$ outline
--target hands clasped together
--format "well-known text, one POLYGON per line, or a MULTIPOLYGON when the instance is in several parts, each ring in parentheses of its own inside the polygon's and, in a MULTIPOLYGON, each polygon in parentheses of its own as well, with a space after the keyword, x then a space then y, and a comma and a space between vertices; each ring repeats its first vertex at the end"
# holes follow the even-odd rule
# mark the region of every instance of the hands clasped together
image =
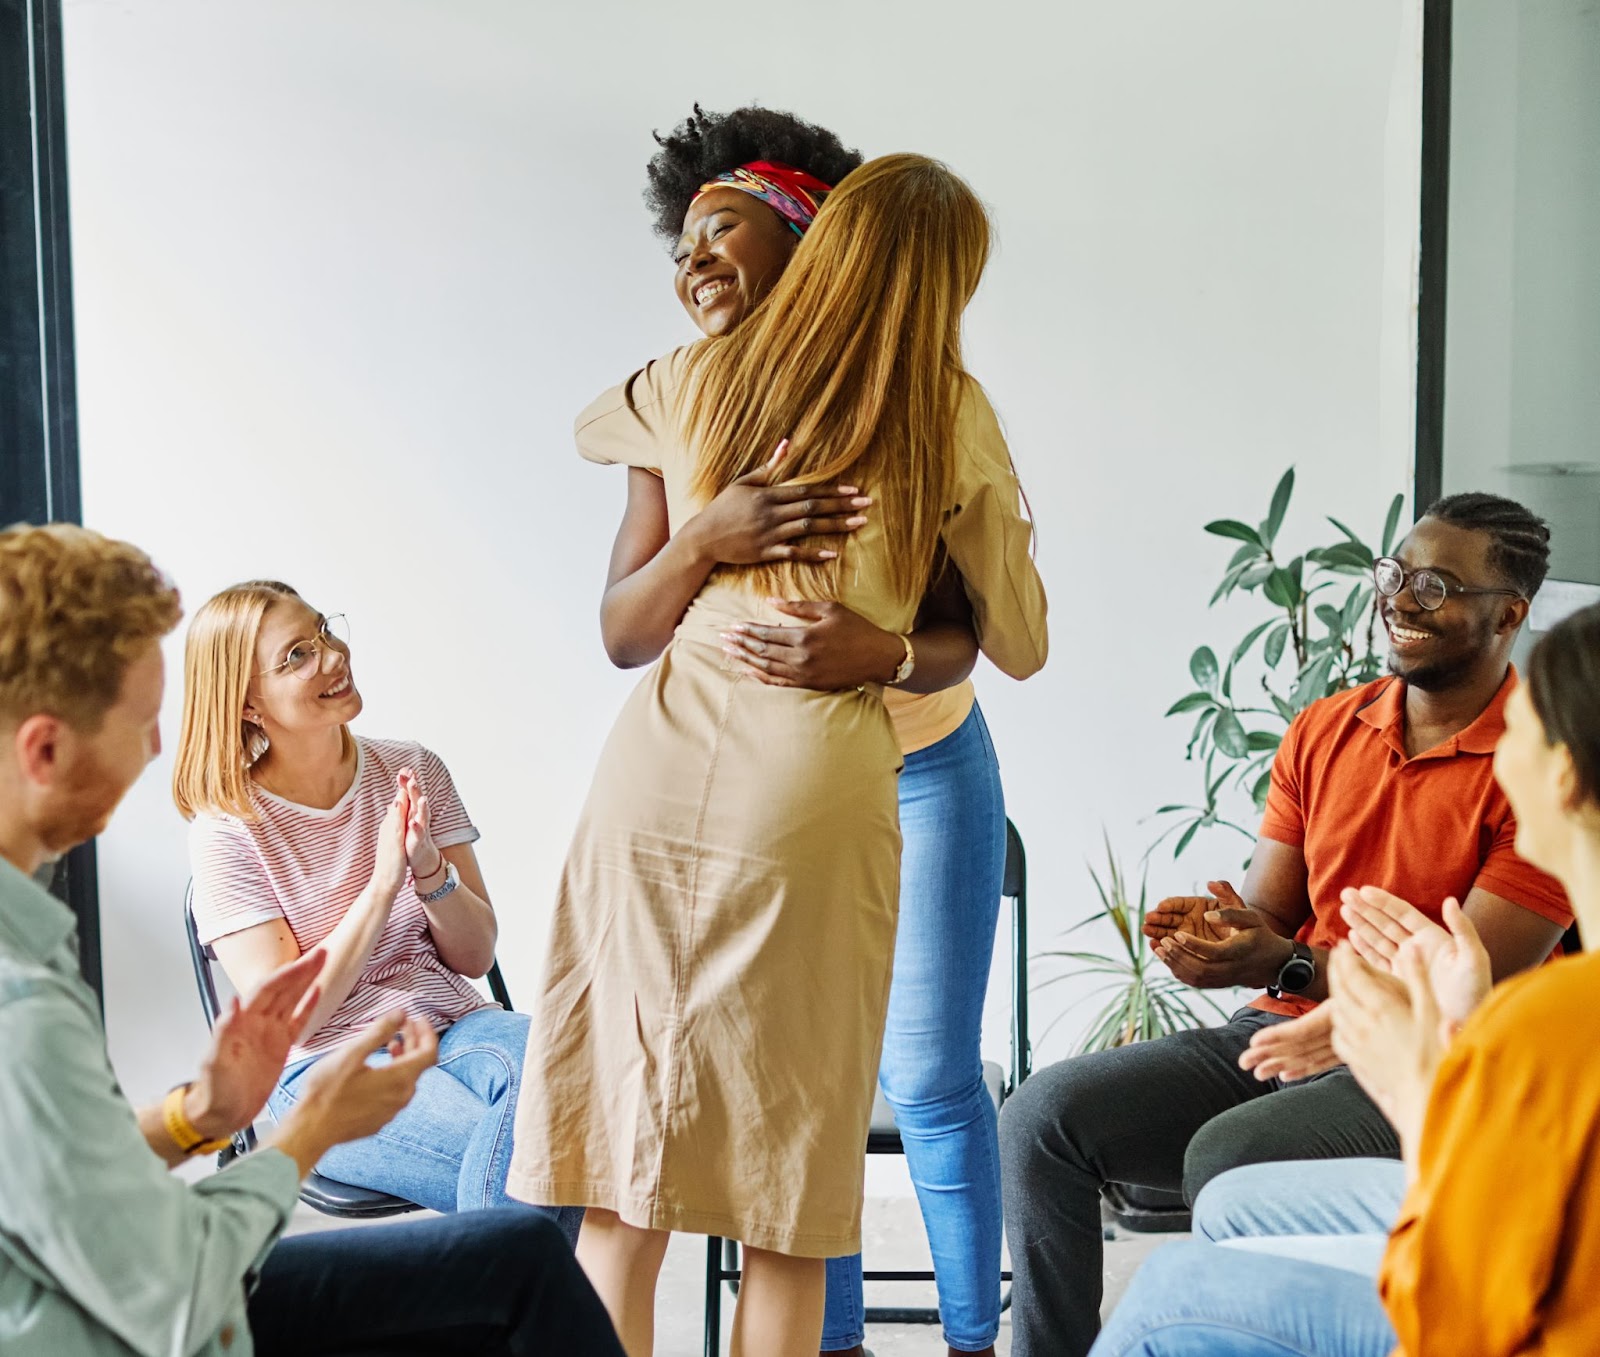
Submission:
MULTIPOLYGON (((1259 1079, 1300 1080, 1344 1064, 1408 1142, 1418 1133, 1435 1070, 1449 1041, 1488 994, 1492 983, 1490 960, 1475 927, 1454 898, 1444 901, 1442 927, 1400 897, 1371 886, 1343 891, 1340 911, 1349 928, 1348 940, 1333 950, 1328 963, 1329 998, 1304 1016, 1259 1031, 1239 1061, 1259 1079)), ((1227 882, 1211 882, 1212 896, 1165 899, 1147 915, 1144 930, 1157 956, 1184 982, 1199 988, 1269 984, 1286 957, 1290 940, 1273 931, 1265 915, 1248 907, 1227 882)))

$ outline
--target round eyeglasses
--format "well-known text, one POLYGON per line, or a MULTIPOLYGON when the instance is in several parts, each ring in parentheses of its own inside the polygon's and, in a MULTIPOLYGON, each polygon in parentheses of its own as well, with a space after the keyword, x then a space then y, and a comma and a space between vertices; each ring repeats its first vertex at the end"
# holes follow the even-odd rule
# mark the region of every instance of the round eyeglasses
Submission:
POLYGON ((260 671, 256 677, 281 671, 286 671, 302 681, 308 681, 320 671, 321 665, 316 662, 322 651, 330 646, 342 650, 348 646, 350 635, 348 620, 343 613, 322 617, 316 637, 297 642, 290 648, 285 659, 279 664, 260 671))
POLYGON ((1389 558, 1380 558, 1374 563, 1373 574, 1375 587, 1378 593, 1387 598, 1395 597, 1410 583, 1413 598, 1421 609, 1432 611, 1440 609, 1451 595, 1505 595, 1523 597, 1518 590, 1504 588, 1481 588, 1449 583, 1428 567, 1408 572, 1399 561, 1389 558))

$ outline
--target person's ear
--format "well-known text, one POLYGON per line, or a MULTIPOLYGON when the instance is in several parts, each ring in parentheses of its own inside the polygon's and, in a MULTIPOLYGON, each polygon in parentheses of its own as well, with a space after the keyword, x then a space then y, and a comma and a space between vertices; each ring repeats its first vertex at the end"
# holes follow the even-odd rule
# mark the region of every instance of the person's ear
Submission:
POLYGON ((66 722, 52 715, 40 713, 26 719, 17 726, 13 738, 14 750, 24 777, 34 785, 47 785, 58 773, 65 754, 63 742, 71 737, 66 722))
POLYGON ((1501 633, 1514 633, 1519 630, 1527 619, 1530 609, 1529 601, 1520 597, 1509 599, 1501 616, 1497 630, 1501 633))
POLYGON ((1576 816, 1582 812, 1585 800, 1578 773, 1569 748, 1564 744, 1556 744, 1551 752, 1556 762, 1554 773, 1558 796, 1558 803, 1566 813, 1576 816))

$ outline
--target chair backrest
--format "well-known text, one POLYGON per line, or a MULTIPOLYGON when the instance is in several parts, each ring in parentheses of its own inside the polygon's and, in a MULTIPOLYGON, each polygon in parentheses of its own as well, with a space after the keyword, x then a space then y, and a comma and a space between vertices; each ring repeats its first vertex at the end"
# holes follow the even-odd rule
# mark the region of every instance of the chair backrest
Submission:
POLYGON ((1006 824, 1006 844, 1001 893, 1012 903, 1012 1006, 1011 1061, 1009 1092, 1013 1092, 1032 1073, 1032 1054, 1029 1034, 1027 912, 1027 869, 1025 849, 1019 832, 1008 817, 1006 824))

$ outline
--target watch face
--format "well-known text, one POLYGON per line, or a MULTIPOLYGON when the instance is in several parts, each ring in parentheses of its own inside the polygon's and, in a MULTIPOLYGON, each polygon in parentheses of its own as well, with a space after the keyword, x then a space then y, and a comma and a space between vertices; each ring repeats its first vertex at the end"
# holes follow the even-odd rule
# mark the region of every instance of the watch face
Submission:
POLYGON ((1310 986, 1315 976, 1314 962, 1296 957, 1285 964, 1280 974, 1279 982, 1282 989, 1294 993, 1301 992, 1310 986))

